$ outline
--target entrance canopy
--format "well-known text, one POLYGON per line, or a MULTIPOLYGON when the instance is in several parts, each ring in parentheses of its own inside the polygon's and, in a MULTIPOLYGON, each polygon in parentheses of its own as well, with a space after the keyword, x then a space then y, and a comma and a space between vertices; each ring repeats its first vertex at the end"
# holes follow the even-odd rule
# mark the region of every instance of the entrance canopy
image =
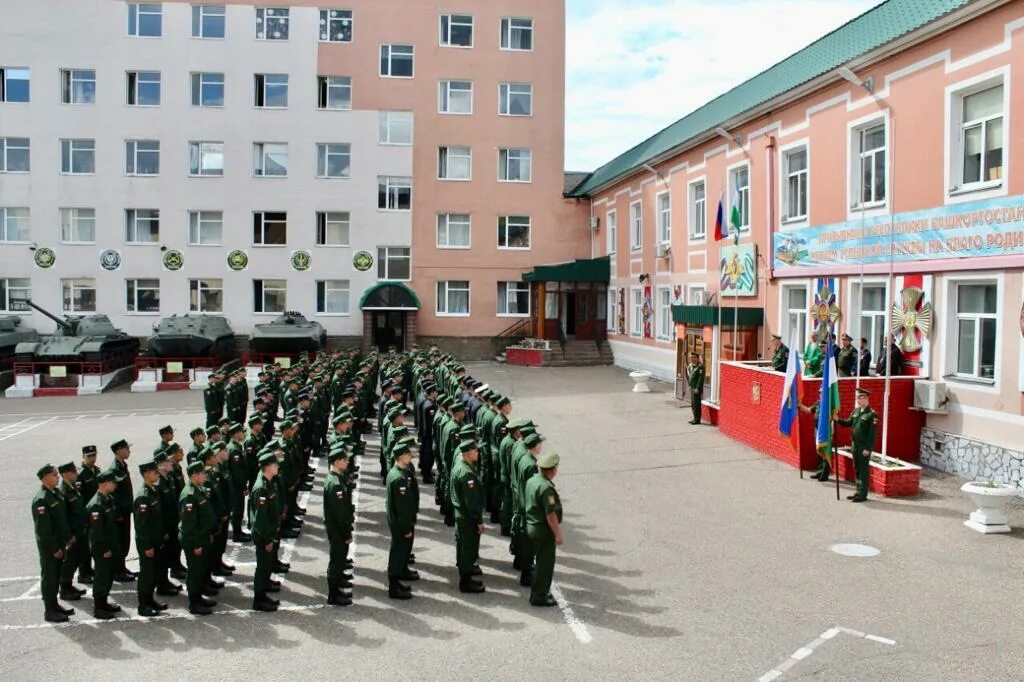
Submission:
POLYGON ((361 310, 395 310, 418 311, 421 305, 415 292, 403 282, 391 281, 378 282, 367 290, 361 298, 359 306, 361 310))
MULTIPOLYGON (((686 305, 682 306, 672 306, 673 322, 693 326, 713 326, 719 324, 719 307, 715 305, 686 305)), ((736 324, 743 326, 762 326, 764 322, 764 308, 739 307, 735 309, 736 324)), ((734 308, 730 306, 722 306, 720 320, 722 325, 734 325, 734 308)))
POLYGON ((610 261, 608 257, 592 259, 585 259, 556 264, 537 266, 530 272, 523 275, 523 281, 530 282, 596 282, 607 283, 610 279, 610 261))

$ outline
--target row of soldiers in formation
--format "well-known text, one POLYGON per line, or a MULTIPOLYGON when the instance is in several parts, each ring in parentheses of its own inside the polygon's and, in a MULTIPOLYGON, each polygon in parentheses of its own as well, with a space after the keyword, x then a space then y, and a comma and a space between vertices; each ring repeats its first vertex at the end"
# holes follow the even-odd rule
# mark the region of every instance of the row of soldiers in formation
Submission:
MULTIPOLYGON (((281 589, 273 574, 289 572, 290 566, 277 556, 282 538, 296 538, 306 511, 298 505, 298 493, 312 488, 314 471, 309 457, 326 450, 330 467, 323 486, 325 527, 331 549, 327 574, 328 604, 343 606, 351 603, 353 560, 349 555, 355 512, 352 496, 360 468, 349 461, 363 455, 381 364, 376 352, 363 359, 353 351, 302 359, 294 367, 267 366, 260 374, 247 431, 237 420, 239 413, 220 414, 230 401, 204 396, 208 426, 191 430, 192 445, 187 455, 175 441, 173 427, 163 427, 152 460, 139 466, 144 485, 134 496, 127 465, 132 447, 123 439, 110 446, 115 460, 102 472, 96 465, 96 446, 85 446, 81 470, 72 463, 38 470, 42 485, 32 502, 42 572, 41 589, 47 621, 64 622, 74 611, 57 600, 78 600, 85 592, 73 584, 76 570, 79 582, 93 585, 94 617, 112 618, 122 609, 108 599, 112 583, 137 581, 139 615, 152 618, 168 608, 153 595, 170 596, 182 591, 170 578, 184 579, 192 614, 211 614, 215 596, 235 569, 223 560, 229 531, 236 542, 255 542, 254 610, 275 611, 279 602, 269 595, 281 589), (133 518, 140 569, 136 574, 126 567, 133 518), (241 528, 247 497, 249 534, 241 528), (323 411, 326 404, 333 431, 328 435, 323 411), (279 406, 285 407, 284 420, 274 430, 279 406)), ((412 593, 401 581, 419 578, 413 569, 412 541, 418 509, 418 485, 411 463, 417 452, 417 441, 395 428, 404 426, 392 411, 406 412, 401 383, 416 380, 418 410, 428 405, 433 419, 438 392, 430 390, 435 366, 446 379, 448 390, 467 394, 469 380, 451 358, 433 351, 415 356, 391 354, 384 359, 387 389, 378 409, 382 459, 392 465, 386 478, 388 519, 393 542, 389 556, 389 595, 402 600, 412 593)), ((540 472, 518 498, 520 512, 509 524, 517 567, 524 567, 523 584, 533 583, 532 604, 555 604, 548 591, 554 566, 554 546, 561 543, 561 505, 551 480, 557 472, 557 454, 539 460, 540 472), (540 580, 533 580, 532 563, 536 553, 540 580)), ((450 450, 431 448, 437 429, 431 427, 425 441, 420 417, 416 421, 424 451, 421 467, 439 452, 438 470, 451 501, 450 521, 456 525, 457 565, 473 576, 459 584, 468 591, 480 591, 473 539, 478 550, 483 518, 474 495, 481 493, 480 452, 468 433, 459 435, 459 462, 450 450), (478 520, 472 535, 462 529, 471 520, 478 520)), ((540 445, 524 446, 532 425, 515 420, 498 431, 537 458, 540 445)), ((449 407, 443 414, 453 421, 465 415, 449 407)), ((244 377, 229 376, 228 385, 244 385, 244 377)), ((476 416, 483 402, 470 398, 476 416)), ((433 481, 429 465, 424 469, 424 481, 433 481)))
MULTIPOLYGON (((848 334, 842 334, 841 341, 837 346, 834 332, 830 334, 836 361, 836 367, 840 377, 869 376, 872 356, 867 338, 861 338, 859 350, 853 346, 854 339, 848 334)), ((804 376, 815 377, 822 377, 828 338, 816 341, 812 340, 802 354, 804 376)), ((902 375, 904 366, 903 354, 890 333, 887 338, 889 346, 888 351, 882 354, 875 365, 875 375, 885 376, 888 366, 891 357, 892 375, 902 375)), ((771 365, 776 372, 786 372, 790 350, 779 334, 772 334, 772 352, 771 365)))

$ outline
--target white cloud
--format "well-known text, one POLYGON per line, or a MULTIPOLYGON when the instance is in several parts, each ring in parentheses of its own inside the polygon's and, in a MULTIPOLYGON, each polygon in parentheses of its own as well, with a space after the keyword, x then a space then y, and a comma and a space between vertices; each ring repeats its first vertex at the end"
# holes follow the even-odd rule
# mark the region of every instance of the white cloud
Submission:
POLYGON ((879 2, 871 0, 568 0, 567 55, 566 169, 591 171, 722 93, 785 58, 879 2))

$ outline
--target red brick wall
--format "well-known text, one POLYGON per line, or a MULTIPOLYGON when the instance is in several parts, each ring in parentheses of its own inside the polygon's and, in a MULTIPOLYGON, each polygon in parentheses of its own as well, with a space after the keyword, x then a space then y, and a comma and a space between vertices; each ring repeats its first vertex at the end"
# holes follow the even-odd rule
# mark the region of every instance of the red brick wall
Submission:
POLYGON ((544 351, 539 349, 526 349, 510 347, 506 349, 506 360, 508 364, 513 365, 541 367, 544 363, 544 351))
MULTIPOLYGON (((784 379, 784 374, 761 370, 748 366, 723 363, 721 367, 722 379, 718 424, 722 433, 779 460, 798 467, 798 458, 788 439, 778 432, 778 425, 784 379), (759 402, 754 403, 754 384, 759 384, 759 402)), ((891 420, 889 426, 887 455, 916 463, 919 458, 920 431, 924 424, 924 414, 910 409, 913 404, 913 378, 894 378, 891 383, 891 420)), ((810 415, 801 413, 799 417, 800 435, 799 465, 806 469, 817 468, 817 455, 815 449, 815 426, 810 415)), ((885 378, 861 378, 861 386, 872 392, 871 403, 880 416, 874 451, 881 451, 884 386, 885 378)), ((847 417, 854 405, 855 378, 839 380, 841 415, 847 417)), ((804 378, 803 403, 809 406, 819 401, 821 380, 804 378)), ((838 447, 850 444, 850 430, 837 425, 835 443, 838 447)))
MULTIPOLYGON (((916 496, 919 491, 921 470, 917 469, 885 469, 875 466, 869 466, 869 491, 878 494, 890 497, 897 497, 916 496)), ((844 480, 851 482, 855 481, 855 471, 851 457, 838 456, 838 475, 844 480)))

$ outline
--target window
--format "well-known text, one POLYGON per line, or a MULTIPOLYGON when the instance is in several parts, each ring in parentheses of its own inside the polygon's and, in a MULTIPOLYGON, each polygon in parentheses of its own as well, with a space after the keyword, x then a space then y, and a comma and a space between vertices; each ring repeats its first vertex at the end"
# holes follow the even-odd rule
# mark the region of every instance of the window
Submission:
POLYGON ((668 287, 659 287, 657 290, 657 338, 663 340, 672 340, 674 337, 674 323, 672 315, 672 290, 668 287))
POLYGON ((29 138, 6 137, 0 139, 0 172, 30 172, 30 145, 29 138))
POLYGON ((500 83, 499 88, 499 114, 507 116, 531 116, 533 112, 532 107, 533 88, 532 84, 522 83, 500 83))
POLYGON ((734 202, 738 209, 740 222, 739 231, 749 230, 750 225, 749 184, 749 166, 743 166, 729 171, 730 203, 729 209, 731 213, 734 202))
MULTIPOLYGON (((808 155, 807 146, 783 152, 782 158, 783 171, 783 201, 784 209, 783 222, 790 221, 806 220, 808 213, 808 155)), ((742 224, 749 227, 749 206, 746 200, 741 197, 741 204, 746 212, 746 221, 742 224)))
POLYGON ((438 281, 437 287, 436 314, 450 316, 468 316, 470 309, 470 283, 466 281, 438 281))
POLYGON ((531 182, 532 174, 532 150, 521 148, 499 149, 499 180, 505 182, 531 182))
POLYGON ((225 37, 225 5, 192 5, 192 38, 222 39, 225 37))
POLYGON ((30 69, 24 68, 2 67, 0 71, 0 103, 26 103, 30 101, 30 69))
POLYGON ((467 214, 460 214, 446 213, 437 215, 436 247, 445 249, 460 248, 469 248, 471 241, 471 216, 467 214))
POLYGON ((350 246, 350 212, 321 211, 316 213, 316 245, 321 246, 350 246))
POLYGON ((619 290, 615 288, 609 288, 607 296, 607 313, 606 315, 607 323, 606 327, 609 332, 616 333, 620 333, 618 326, 618 308, 619 310, 618 294, 619 290))
POLYGON ((223 313, 223 279, 217 278, 210 278, 206 279, 189 279, 189 288, 190 312, 207 313, 223 313))
POLYGON ((189 152, 190 176, 223 176, 224 165, 223 142, 189 142, 189 152))
POLYGON ((631 288, 631 302, 630 333, 634 336, 641 336, 643 327, 643 293, 641 289, 637 288, 631 288))
POLYGON ((283 313, 286 309, 286 280, 273 279, 253 280, 254 290, 254 313, 283 313))
POLYGON ((157 3, 128 3, 128 35, 136 37, 160 37, 162 33, 162 5, 157 3))
POLYGON ((692 285, 689 287, 688 300, 690 305, 706 305, 706 288, 702 285, 692 285))
POLYGON ((253 245, 272 246, 287 245, 287 212, 254 212, 253 229, 253 245))
POLYGON ((707 222, 706 185, 702 180, 691 184, 689 188, 691 212, 690 215, 690 238, 696 240, 706 238, 707 222))
POLYGON ((191 74, 191 105, 205 107, 224 107, 225 77, 223 73, 200 72, 191 74))
POLYGON ((9 313, 14 312, 27 312, 31 309, 23 301, 31 299, 30 279, 26 278, 0 278, 0 311, 9 313))
POLYGON ((469 81, 441 80, 439 88, 439 112, 449 114, 472 114, 473 108, 473 83, 469 81))
POLYGON ((446 14, 440 16, 440 46, 445 47, 473 47, 473 30, 474 26, 473 17, 469 15, 446 14))
POLYGON ((802 354, 807 344, 807 321, 808 311, 807 288, 803 285, 783 285, 780 290, 781 301, 784 309, 783 338, 787 340, 796 338, 797 348, 791 349, 802 354))
POLYGON ((318 76, 318 109, 348 110, 352 109, 352 94, 351 77, 343 76, 318 76))
POLYGON ((160 279, 126 279, 126 313, 159 313, 160 285, 160 279))
POLYGON ((997 302, 998 290, 996 282, 980 282, 955 285, 956 292, 956 343, 955 372, 957 376, 993 381, 995 377, 996 351, 996 341, 998 328, 997 313, 997 302))
POLYGON ((256 39, 261 40, 289 40, 289 8, 269 8, 257 7, 256 12, 256 39))
POLYGON ((642 203, 639 201, 630 204, 630 244, 632 250, 638 250, 642 248, 643 230, 643 220, 642 203))
POLYGON ((1000 85, 962 96, 962 115, 960 131, 962 160, 961 185, 967 187, 975 184, 999 182, 1002 178, 1003 166, 1003 130, 1004 85, 1000 85))
POLYGON ((65 174, 93 174, 95 170, 95 141, 90 139, 64 139, 60 141, 61 155, 61 172, 65 174))
POLYGON ((286 177, 288 172, 288 143, 254 143, 253 166, 253 174, 258 177, 286 177))
POLYGON ((531 218, 527 216, 519 216, 510 215, 498 217, 497 228, 498 249, 529 249, 531 245, 531 218))
POLYGON ((223 228, 223 212, 212 210, 189 210, 189 245, 218 245, 222 244, 223 228))
POLYGON ((26 207, 0 207, 0 242, 29 242, 30 228, 30 209, 26 207))
POLYGON ((378 247, 378 279, 385 280, 411 280, 411 249, 407 247, 378 247))
POLYGON ((414 49, 412 45, 389 44, 382 44, 380 50, 380 76, 385 77, 408 78, 413 77, 414 69, 414 49))
POLYGON ((159 209, 126 209, 126 224, 125 241, 129 243, 155 243, 159 241, 159 209))
POLYGON ((528 18, 502 18, 501 24, 500 48, 504 50, 520 50, 531 51, 533 44, 533 20, 528 18))
POLYGON ((440 147, 438 154, 438 180, 470 180, 472 175, 472 153, 470 147, 440 147))
POLYGON ((413 128, 413 113, 402 111, 380 111, 379 116, 379 144, 408 146, 412 144, 413 128))
POLYGON ((853 169, 854 185, 854 208, 869 208, 884 205, 886 201, 887 189, 887 148, 885 123, 853 130, 854 139, 853 143, 858 165, 853 169))
POLYGON ((318 314, 349 315, 350 280, 320 280, 315 283, 317 287, 317 306, 316 310, 318 314))
POLYGON ((317 178, 350 178, 351 162, 351 145, 347 143, 317 143, 317 178))
POLYGON ((861 295, 859 282, 853 282, 851 291, 853 298, 853 311, 859 310, 859 314, 854 317, 857 327, 849 332, 854 337, 854 345, 859 348, 860 337, 866 338, 872 356, 876 361, 884 351, 885 329, 887 312, 886 307, 886 286, 882 284, 865 284, 861 295))
POLYGON ((351 42, 353 38, 353 10, 337 9, 319 9, 319 40, 326 42, 351 42))
POLYGON ((126 174, 142 176, 147 175, 153 176, 159 174, 160 162, 160 142, 156 140, 127 140, 125 144, 126 154, 126 174))
POLYGON ((525 282, 497 282, 497 315, 502 316, 528 317, 530 313, 530 284, 525 282))
POLYGON ((288 74, 254 74, 254 106, 258 108, 286 108, 288 104, 288 74))
POLYGON ((62 69, 60 73, 61 79, 61 104, 95 104, 96 84, 95 70, 62 69))
POLYGON ((378 208, 382 210, 411 210, 412 179, 408 177, 378 176, 378 208))
POLYGON ((79 278, 77 279, 61 279, 63 313, 96 312, 96 291, 95 278, 79 278))
POLYGON ((617 244, 617 212, 613 210, 608 212, 606 216, 607 246, 607 254, 613 254, 616 252, 617 244))
POLYGON ((134 106, 158 106, 161 102, 161 73, 157 71, 131 71, 126 73, 127 81, 127 95, 126 104, 134 106))
POLYGON ((95 209, 89 208, 60 208, 61 241, 67 243, 95 243, 95 209))
POLYGON ((663 192, 657 196, 657 213, 658 241, 662 244, 668 244, 671 240, 671 195, 667 192, 663 192))

